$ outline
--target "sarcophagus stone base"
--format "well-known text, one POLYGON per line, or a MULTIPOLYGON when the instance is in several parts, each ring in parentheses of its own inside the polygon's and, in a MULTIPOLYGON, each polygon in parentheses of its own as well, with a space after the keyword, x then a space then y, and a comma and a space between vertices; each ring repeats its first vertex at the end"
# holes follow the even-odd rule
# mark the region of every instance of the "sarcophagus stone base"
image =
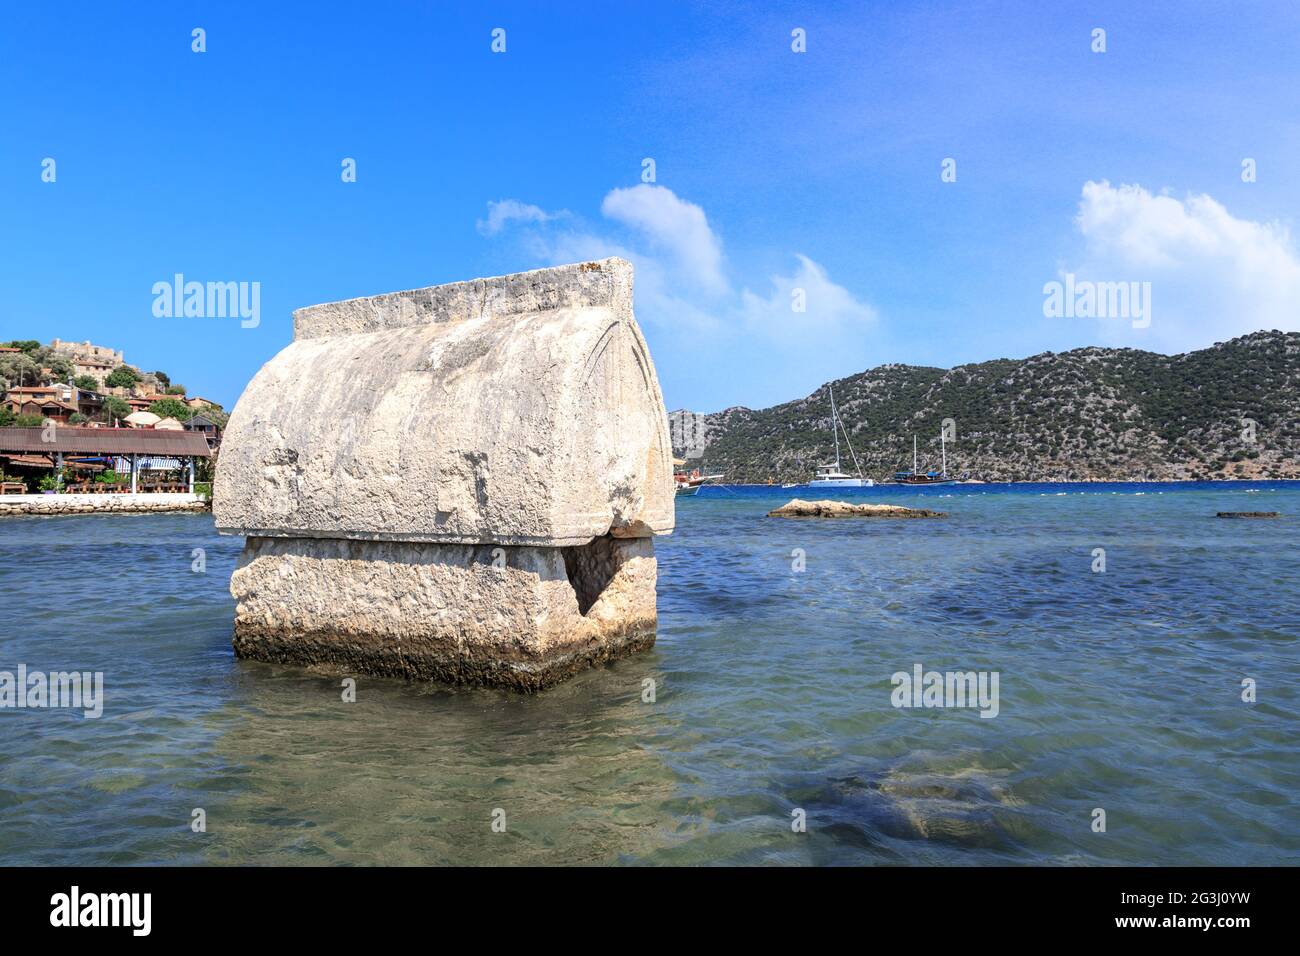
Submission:
POLYGON ((585 668, 654 645, 656 565, 651 538, 602 538, 588 545, 565 548, 504 547, 289 538, 248 538, 230 588, 238 601, 233 646, 239 657, 449 683, 505 686, 526 692, 545 688, 585 668))

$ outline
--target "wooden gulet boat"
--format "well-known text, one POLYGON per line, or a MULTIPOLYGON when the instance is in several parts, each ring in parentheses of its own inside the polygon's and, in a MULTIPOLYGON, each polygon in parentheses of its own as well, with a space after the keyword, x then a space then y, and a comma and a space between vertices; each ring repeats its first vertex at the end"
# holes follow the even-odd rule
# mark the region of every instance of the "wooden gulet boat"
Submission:
POLYGON ((946 447, 944 435, 941 430, 940 437, 941 443, 942 469, 938 472, 931 471, 924 473, 919 473, 917 469, 917 440, 914 434, 913 467, 912 471, 900 471, 895 473, 894 478, 895 483, 907 485, 933 486, 954 485, 959 483, 959 479, 948 477, 946 470, 946 447))

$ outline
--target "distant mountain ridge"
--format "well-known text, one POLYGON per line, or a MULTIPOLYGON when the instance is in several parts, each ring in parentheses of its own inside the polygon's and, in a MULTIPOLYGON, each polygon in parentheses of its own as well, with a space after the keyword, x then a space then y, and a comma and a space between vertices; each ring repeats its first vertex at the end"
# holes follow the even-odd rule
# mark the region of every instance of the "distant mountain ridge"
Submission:
MULTIPOLYGON (((865 476, 880 482, 911 466, 913 434, 918 437, 920 469, 939 469, 942 420, 954 419, 955 440, 948 443, 948 473, 995 481, 1183 480, 1221 478, 1300 478, 1300 333, 1261 331, 1193 352, 1170 356, 1140 350, 1093 347, 957 366, 949 370, 895 364, 885 365, 830 383, 865 476)), ((668 415, 674 454, 725 474, 731 482, 803 482, 834 455, 827 384, 808 397, 758 411, 738 406, 708 415, 678 409, 668 415)), ((852 457, 842 449, 841 461, 852 474, 852 457)))

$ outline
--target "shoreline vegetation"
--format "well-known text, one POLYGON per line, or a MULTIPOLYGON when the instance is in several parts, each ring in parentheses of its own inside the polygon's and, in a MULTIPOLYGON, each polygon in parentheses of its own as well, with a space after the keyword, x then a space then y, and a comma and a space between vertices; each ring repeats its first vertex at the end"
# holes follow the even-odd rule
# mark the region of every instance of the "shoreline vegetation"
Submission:
POLYGON ((940 468, 940 433, 945 435, 948 473, 993 482, 1124 482, 1300 479, 1300 332, 1259 331, 1197 351, 1171 356, 1138 350, 1093 347, 964 365, 949 369, 889 364, 827 383, 807 397, 760 410, 737 406, 705 415, 681 409, 668 413, 673 453, 691 468, 724 473, 731 484, 800 483, 834 455, 829 418, 829 390, 833 387, 840 417, 860 454, 862 474, 879 482, 912 463, 913 435, 919 439, 921 471, 940 468))
MULTIPOLYGON (((148 371, 126 362, 123 350, 86 341, 74 342, 55 337, 47 346, 36 339, 13 339, 0 344, 0 514, 19 510, 11 499, 15 495, 173 492, 196 481, 210 485, 221 435, 229 419, 221 405, 193 393, 162 370, 148 371), (179 436, 201 440, 205 450, 197 454, 192 442, 167 440, 179 436)), ((35 509, 42 512, 71 510, 71 505, 54 507, 44 504, 35 509)))

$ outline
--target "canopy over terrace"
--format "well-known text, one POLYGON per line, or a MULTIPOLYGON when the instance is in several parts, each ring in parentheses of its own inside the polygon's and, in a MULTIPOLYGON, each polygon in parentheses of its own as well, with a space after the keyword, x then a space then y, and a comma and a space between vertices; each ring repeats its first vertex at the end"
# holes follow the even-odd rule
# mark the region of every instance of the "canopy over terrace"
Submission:
POLYGON ((193 483, 193 459, 212 456, 207 441, 201 433, 186 431, 37 426, 33 427, 0 427, 0 456, 42 455, 48 458, 56 472, 61 471, 65 456, 108 456, 125 458, 131 461, 131 491, 137 491, 137 462, 140 457, 175 458, 187 464, 191 488, 193 483))

